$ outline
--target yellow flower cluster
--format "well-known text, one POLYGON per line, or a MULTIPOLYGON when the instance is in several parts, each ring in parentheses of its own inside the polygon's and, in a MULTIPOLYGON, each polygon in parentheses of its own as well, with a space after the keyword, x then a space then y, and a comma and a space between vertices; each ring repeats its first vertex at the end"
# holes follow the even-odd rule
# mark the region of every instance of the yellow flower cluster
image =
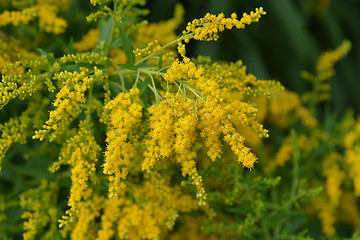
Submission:
POLYGON ((12 118, 7 122, 3 124, 0 124, 0 130, 1 134, 0 143, 0 171, 1 169, 1 164, 5 154, 12 145, 12 144, 17 142, 25 144, 26 140, 26 134, 24 134, 24 127, 28 127, 27 126, 26 122, 29 122, 30 119, 26 116, 25 117, 19 118, 12 118))
POLYGON ((360 165, 358 159, 360 152, 360 147, 358 146, 352 148, 347 150, 345 158, 345 161, 349 168, 349 172, 348 173, 353 183, 354 191, 355 196, 360 196, 360 172, 359 174, 360 165))
POLYGON ((103 57, 101 56, 97 53, 80 53, 76 54, 69 54, 62 56, 64 57, 59 58, 59 64, 64 64, 72 62, 77 64, 78 63, 87 63, 99 65, 104 65, 107 60, 107 57, 103 57))
MULTIPOLYGON (((156 24, 150 24, 134 33, 135 27, 129 27, 119 21, 138 14, 127 15, 131 5, 142 1, 114 1, 113 9, 108 6, 109 0, 95 0, 90 2, 103 8, 96 16, 104 15, 111 16, 113 27, 109 41, 109 56, 115 70, 109 70, 108 58, 92 53, 69 54, 55 60, 51 64, 44 55, 35 63, 43 67, 35 70, 27 65, 13 62, 7 55, 5 60, 14 65, 12 69, 31 69, 27 72, 5 75, 0 85, 0 104, 5 104, 12 99, 31 95, 47 86, 49 91, 55 95, 49 115, 32 138, 64 141, 58 161, 51 166, 52 171, 59 170, 62 164, 69 165, 69 171, 58 175, 57 183, 71 174, 71 182, 67 214, 59 221, 66 239, 67 233, 71 239, 166 239, 170 231, 187 232, 185 236, 200 238, 199 223, 193 223, 193 216, 186 217, 181 213, 192 212, 212 218, 214 212, 211 206, 214 195, 209 194, 211 188, 201 172, 209 163, 227 161, 230 150, 235 154, 237 163, 251 170, 258 159, 248 145, 247 136, 253 137, 252 143, 259 143, 261 138, 268 137, 268 132, 258 120, 255 97, 271 95, 283 87, 276 82, 257 79, 254 75, 246 73, 246 68, 241 61, 233 63, 209 63, 200 59, 192 60, 186 56, 185 44, 191 39, 211 41, 219 38, 218 34, 226 29, 240 28, 257 21, 266 13, 260 8, 238 20, 235 13, 228 19, 222 13, 217 16, 209 14, 188 24, 183 34, 177 40, 174 30, 180 24, 183 12, 178 6, 174 18, 169 21, 156 24), (130 63, 118 67, 129 53, 125 39, 118 42, 120 23, 130 40, 137 39, 131 45, 145 48, 132 52, 141 59, 134 64, 130 63), (182 60, 176 59, 168 65, 163 63, 162 59, 169 59, 174 50, 165 48, 176 44, 182 60), (97 171, 96 166, 100 152, 104 150, 101 171, 97 171), (98 126, 106 125, 106 134, 97 129, 93 131, 94 126, 98 126), (104 138, 103 149, 95 142, 104 138), (101 65, 102 70, 90 66, 101 65), (111 49, 115 45, 124 47, 111 49), (196 192, 196 200, 191 192, 196 192)), ((303 107, 297 95, 284 91, 275 104, 269 101, 269 112, 274 119, 293 114, 309 127, 317 125, 309 111, 303 107)), ((55 0, 38 0, 33 8, 41 29, 48 32, 61 33, 67 24, 57 16, 61 9, 55 0)), ((34 206, 23 216, 30 220, 25 224, 27 239, 35 238, 40 226, 58 218, 56 209, 44 200, 35 202, 34 206), (42 202, 52 212, 38 213, 42 202)), ((14 142, 22 141, 28 134, 22 134, 32 115, 26 119, 18 118, 0 126, 1 135, 0 155, 14 142)), ((283 165, 299 148, 306 154, 312 150, 315 140, 301 134, 293 143, 290 139, 285 140, 274 161, 273 166, 283 165)), ((328 197, 334 205, 339 205, 341 201, 339 190, 342 179, 340 168, 329 168, 326 173, 328 197)), ((99 40, 99 30, 92 29, 74 47, 79 51, 91 50, 99 40)), ((324 209, 321 218, 329 219, 324 209)), ((324 220, 326 226, 331 226, 331 220, 324 220)), ((47 196, 31 193, 37 198, 47 196)), ((33 95, 30 101, 40 101, 33 95)))
POLYGON ((9 24, 17 25, 21 23, 26 24, 33 19, 36 15, 34 8, 26 8, 20 11, 9 11, 7 10, 0 14, 0 27, 3 26, 5 26, 9 24))
MULTIPOLYGON (((318 217, 321 221, 322 225, 322 229, 328 238, 331 238, 335 231, 335 223, 338 219, 338 213, 342 212, 344 201, 344 197, 349 198, 350 195, 345 196, 341 187, 342 184, 346 176, 344 170, 340 169, 340 167, 343 161, 343 157, 340 153, 332 152, 326 156, 323 162, 323 173, 326 177, 325 188, 325 193, 321 196, 315 199, 313 204, 317 210, 318 217)), ((353 203, 347 207, 354 207, 354 203, 353 203)), ((352 200, 348 199, 347 202, 352 200)), ((348 223, 349 219, 346 220, 348 223)))
MULTIPOLYGON (((23 9, 18 11, 14 10, 15 11, 6 11, 0 14, 0 27, 5 26, 9 24, 17 25, 21 23, 28 24, 32 20, 38 16, 39 22, 39 26, 40 30, 50 33, 59 34, 64 32, 66 27, 67 27, 67 23, 64 19, 57 16, 60 10, 60 6, 54 3, 57 1, 47 0, 37 0, 35 5, 23 9)), ((66 4, 62 6, 66 8, 66 4)))
POLYGON ((335 210, 327 200, 328 199, 321 198, 317 198, 316 201, 316 206, 318 210, 318 216, 321 221, 322 225, 322 230, 328 238, 331 238, 335 231, 335 229, 334 225, 336 220, 335 215, 335 210))
POLYGON ((0 74, 4 75, 14 73, 19 73, 25 69, 23 66, 18 66, 17 68, 13 69, 7 69, 10 64, 14 65, 16 61, 20 61, 19 55, 21 54, 26 56, 30 56, 36 59, 35 54, 31 53, 20 47, 20 43, 15 39, 12 38, 6 39, 4 35, 3 37, 0 37, 0 50, 2 53, 0 57, 0 74))
POLYGON ((35 113, 41 105, 34 103, 29 105, 25 111, 20 115, 22 116, 10 118, 7 122, 0 124, 0 171, 1 169, 1 164, 4 157, 6 153, 9 149, 14 143, 18 143, 25 144, 27 139, 30 135, 31 137, 33 124, 36 123, 31 121, 36 119, 35 113))
POLYGON ((278 149, 275 155, 274 159, 271 160, 268 164, 266 171, 269 172, 273 171, 276 168, 285 166, 286 162, 290 160, 295 154, 296 149, 300 150, 302 155, 302 157, 306 157, 312 150, 318 146, 319 142, 319 136, 311 136, 309 137, 303 134, 302 134, 298 136, 297 136, 296 140, 294 140, 290 137, 286 137, 278 149))
POLYGON ((56 134, 60 134, 71 121, 75 117, 81 113, 82 109, 80 103, 85 103, 85 93, 87 89, 89 89, 94 79, 93 77, 84 71, 78 72, 69 72, 65 71, 57 74, 54 77, 62 86, 60 90, 56 95, 53 105, 55 108, 54 110, 50 111, 49 118, 43 126, 43 129, 36 131, 32 139, 39 139, 42 141, 49 132, 53 130, 55 131, 51 136, 50 141, 56 137, 56 134))
MULTIPOLYGON (((360 121, 352 118, 343 122, 342 127, 346 133, 343 138, 343 142, 341 146, 345 147, 344 152, 340 152, 332 151, 325 156, 322 160, 322 174, 326 179, 324 185, 325 191, 318 198, 314 199, 312 205, 315 209, 318 216, 321 221, 323 231, 329 239, 334 235, 336 222, 341 221, 348 222, 357 228, 358 218, 358 208, 355 201, 356 197, 360 195, 360 177, 359 173, 360 165, 358 162, 358 157, 360 153, 360 149, 359 145, 360 139, 360 121), (352 191, 348 191, 349 185, 352 181, 353 189, 352 191)), ((328 137, 326 137, 321 141, 328 141, 328 137)), ((305 141, 308 146, 310 141, 305 141)))
POLYGON ((198 122, 197 123, 198 117, 193 107, 195 103, 191 101, 187 101, 184 105, 178 105, 178 107, 173 110, 177 121, 173 124, 175 136, 173 149, 176 155, 176 160, 181 166, 182 174, 184 177, 188 175, 190 177, 192 185, 196 186, 197 192, 197 197, 199 200, 199 205, 204 205, 207 197, 203 186, 202 179, 197 170, 195 161, 196 153, 193 148, 196 141, 196 130, 198 122))
POLYGON ((255 109, 248 104, 243 102, 229 102, 214 100, 204 102, 200 101, 199 106, 199 117, 201 118, 200 127, 202 136, 205 140, 206 147, 209 147, 208 155, 213 161, 220 156, 221 150, 221 145, 219 137, 222 133, 225 141, 230 145, 232 150, 238 157, 238 162, 242 164, 246 168, 253 169, 256 158, 244 144, 244 139, 236 129, 245 126, 249 126, 257 133, 262 137, 267 137, 267 131, 262 128, 262 125, 255 120, 255 109))
POLYGON ((105 158, 103 168, 103 173, 109 176, 109 183, 110 181, 109 192, 110 196, 117 196, 121 190, 127 185, 124 182, 132 165, 131 162, 135 154, 135 150, 134 145, 137 140, 136 131, 142 117, 142 107, 139 102, 139 95, 140 91, 137 89, 132 89, 127 93, 120 93, 112 100, 106 104, 105 109, 107 117, 104 120, 108 127, 106 140, 107 146, 105 153, 105 158))
POLYGON ((150 126, 149 139, 145 142, 147 149, 144 153, 145 158, 142 164, 142 168, 149 172, 159 160, 171 157, 175 155, 176 162, 180 164, 182 168, 182 176, 189 176, 193 185, 197 187, 197 196, 199 200, 199 204, 204 204, 206 197, 205 191, 203 187, 202 180, 197 171, 195 162, 196 152, 192 149, 196 138, 197 121, 198 117, 195 111, 194 105, 194 101, 189 99, 185 103, 183 97, 175 96, 169 96, 157 106, 154 106, 148 109, 150 116, 150 126))
POLYGON ((164 79, 170 83, 177 81, 175 80, 180 81, 182 80, 187 81, 191 81, 191 79, 197 79, 201 78, 204 71, 202 68, 197 68, 193 62, 188 58, 184 58, 184 60, 182 61, 176 60, 171 64, 171 68, 169 68, 164 76, 164 79))
POLYGON ((356 201, 356 197, 352 192, 346 191, 348 192, 343 192, 339 206, 338 211, 336 216, 339 221, 342 221, 351 224, 355 229, 358 225, 359 221, 359 214, 358 207, 356 201))
POLYGON ((74 48, 79 51, 87 51, 93 49, 96 45, 99 40, 100 34, 100 33, 99 29, 95 29, 97 28, 93 29, 89 29, 89 30, 82 38, 79 42, 75 42, 73 45, 74 48))
POLYGON ((120 207, 125 204, 123 203, 125 202, 124 198, 107 198, 104 202, 103 204, 104 212, 102 216, 101 217, 101 229, 98 231, 96 240, 109 240, 115 235, 116 231, 114 228, 115 223, 118 219, 120 216, 120 207))
POLYGON ((70 238, 75 240, 84 240, 93 238, 96 234, 96 229, 92 227, 96 221, 96 219, 100 216, 103 202, 104 202, 104 197, 96 195, 92 189, 88 189, 86 193, 85 201, 81 202, 78 207, 79 208, 78 213, 76 217, 76 221, 74 225, 69 225, 69 228, 64 228, 64 232, 71 230, 70 238))
POLYGON ((162 234, 171 229, 177 217, 177 212, 186 212, 197 209, 197 203, 190 196, 179 191, 178 187, 172 188, 169 187, 169 180, 165 180, 160 174, 153 172, 148 180, 147 178, 142 187, 132 189, 134 196, 138 199, 145 199, 137 204, 126 201, 125 203, 120 209, 119 219, 120 223, 117 228, 119 239, 161 239, 162 234))
MULTIPOLYGON (((137 30, 137 35, 134 43, 137 48, 134 51, 135 56, 145 56, 145 59, 150 58, 151 60, 148 64, 157 64, 160 57, 163 64, 161 65, 165 66, 165 59, 171 63, 174 59, 174 55, 176 55, 176 52, 172 44, 176 42, 176 37, 177 35, 175 31, 177 27, 181 24, 183 20, 184 10, 181 4, 175 4, 174 17, 171 19, 157 23, 152 23, 148 24, 147 21, 145 26, 141 27, 137 30)), ((143 59, 139 61, 145 61, 143 59)))
POLYGON ((24 227, 23 240, 31 240, 35 239, 37 234, 40 229, 43 230, 48 229, 50 235, 53 234, 49 231, 56 230, 58 213, 56 206, 58 187, 56 182, 50 182, 43 180, 38 188, 31 189, 25 192, 20 195, 20 204, 26 211, 22 214, 22 218, 28 220, 24 223, 24 227))
POLYGON ((272 92, 272 97, 269 101, 269 110, 268 117, 270 122, 279 126, 283 127, 287 127, 295 121, 299 119, 303 125, 309 128, 313 128, 317 126, 318 123, 316 118, 312 115, 310 111, 302 105, 299 95, 293 92, 286 90, 276 90, 272 92))
POLYGON ((218 16, 208 13, 206 14, 204 18, 196 19, 191 22, 190 21, 186 27, 186 30, 183 31, 183 35, 187 35, 189 34, 193 35, 194 39, 199 40, 205 40, 207 41, 216 40, 219 38, 218 33, 223 31, 226 29, 231 29, 235 26, 237 29, 241 29, 245 28, 245 25, 249 25, 253 22, 258 22, 262 15, 266 15, 266 13, 261 6, 260 8, 256 8, 255 12, 251 11, 250 15, 245 12, 240 20, 237 19, 236 13, 232 13, 231 18, 226 18, 222 12, 218 16))
POLYGON ((113 50, 112 48, 109 54, 109 60, 110 58, 112 63, 113 63, 109 68, 110 71, 115 71, 118 69, 118 65, 116 64, 124 64, 128 62, 127 56, 126 55, 123 49, 119 48, 114 48, 113 50))
POLYGON ((360 119, 358 119, 354 124, 353 129, 351 130, 345 135, 344 140, 344 145, 346 149, 345 157, 345 161, 349 168, 349 175, 353 182, 354 188, 354 193, 356 196, 360 196, 360 163, 358 160, 360 152, 360 119))
MULTIPOLYGON (((33 95, 37 91, 41 88, 42 84, 41 83, 44 79, 44 78, 48 77, 48 73, 41 76, 29 70, 29 71, 17 73, 14 71, 10 74, 2 76, 2 82, 0 82, 0 109, 6 105, 10 100, 18 98, 22 100, 33 95)), ((11 69, 16 69, 20 66, 23 64, 21 62, 17 62, 11 69)))
POLYGON ((330 86, 327 80, 329 80, 335 73, 334 65, 341 59, 347 55, 351 49, 351 42, 348 40, 344 40, 336 49, 323 52, 319 58, 316 65, 316 73, 315 75, 311 73, 306 71, 302 71, 301 76, 306 80, 307 80, 313 84, 313 90, 305 93, 302 97, 305 102, 312 101, 312 105, 315 102, 320 102, 329 100, 331 97, 330 86))
POLYGON ((147 46, 144 48, 140 49, 138 48, 134 50, 135 57, 136 56, 145 56, 150 54, 154 52, 158 52, 162 49, 157 39, 153 41, 149 42, 147 46))
POLYGON ((323 53, 318 60, 316 67, 317 74, 319 75, 319 80, 322 81, 328 78, 334 74, 333 66, 342 58, 348 54, 351 49, 351 42, 348 40, 344 40, 337 48, 333 50, 329 50, 323 53))
POLYGON ((136 40, 137 44, 145 43, 149 43, 155 41, 153 40, 158 40, 159 45, 164 45, 169 43, 173 41, 177 36, 175 31, 179 25, 183 22, 184 9, 181 4, 176 4, 174 11, 174 17, 168 20, 157 23, 151 23, 144 27, 140 28, 137 33, 136 40))
MULTIPOLYGON (((269 96, 273 90, 278 90, 283 88, 280 83, 275 81, 269 80, 262 80, 258 79, 252 74, 248 74, 246 71, 246 67, 240 60, 233 63, 220 63, 216 62, 211 64, 204 64, 204 73, 207 79, 213 79, 224 89, 221 91, 235 92, 239 95, 239 99, 241 100, 246 97, 253 97, 265 95, 269 96)), ((234 95, 230 96, 233 97, 234 95)))
POLYGON ((238 157, 238 163, 240 163, 245 167, 252 169, 256 161, 256 157, 244 143, 245 139, 237 129, 248 126, 261 137, 267 137, 267 131, 255 120, 256 110, 248 104, 241 101, 227 102, 213 98, 201 99, 195 105, 195 100, 188 98, 184 100, 183 95, 173 95, 169 94, 161 103, 148 109, 150 116, 149 120, 150 124, 150 131, 148 135, 148 139, 145 141, 146 149, 144 153, 145 158, 142 164, 142 169, 150 172, 153 168, 157 169, 161 166, 156 163, 164 160, 167 162, 173 158, 181 165, 183 176, 189 176, 193 185, 197 187, 197 194, 200 204, 204 204, 206 197, 201 178, 196 169, 196 152, 192 149, 195 142, 198 138, 196 129, 200 130, 200 134, 208 150, 207 154, 213 162, 221 156, 222 145, 220 136, 223 135, 223 139, 228 143, 233 151, 238 157))
POLYGON ((34 8, 39 19, 39 26, 40 30, 44 31, 49 33, 60 34, 64 32, 67 26, 67 22, 62 18, 56 16, 59 10, 58 7, 51 4, 42 3, 37 5, 34 8))
POLYGON ((144 153, 144 159, 142 165, 142 169, 150 172, 153 167, 157 161, 161 158, 167 158, 171 156, 173 150, 174 138, 173 126, 175 120, 173 116, 173 111, 169 105, 171 104, 171 97, 167 101, 163 101, 158 105, 152 107, 148 109, 149 114, 150 114, 149 118, 150 130, 148 134, 149 139, 144 142, 147 147, 144 153))
POLYGON ((169 186, 170 181, 164 178, 159 174, 154 172, 147 176, 142 185, 132 184, 119 193, 117 197, 107 198, 100 197, 91 188, 85 192, 84 201, 79 203, 77 215, 74 215, 73 221, 63 229, 66 232, 71 231, 71 239, 88 239, 107 240, 115 238, 124 239, 161 239, 167 231, 171 229, 178 216, 177 212, 187 212, 198 209, 197 202, 189 195, 182 193, 177 185, 175 188, 169 186), (100 220, 100 228, 94 227, 97 220, 100 220), (130 194, 136 200, 135 202, 127 197, 130 194))
POLYGON ((95 164, 98 160, 98 156, 101 151, 100 146, 96 143, 91 126, 88 121, 80 121, 78 134, 67 140, 60 153, 59 160, 53 164, 50 170, 55 171, 59 169, 61 165, 66 164, 71 166, 71 178, 72 184, 70 190, 70 194, 68 202, 70 209, 66 211, 67 216, 63 216, 63 220, 61 220, 61 225, 65 225, 69 219, 72 221, 73 215, 76 215, 78 210, 78 206, 83 199, 88 187, 88 182, 91 176, 95 171, 95 164))
POLYGON ((329 196, 330 203, 333 207, 337 207, 339 204, 342 193, 341 189, 341 185, 342 183, 345 178, 345 173, 339 167, 337 162, 341 162, 342 161, 342 157, 340 154, 332 152, 329 156, 326 157, 325 164, 329 166, 324 166, 326 178, 325 188, 328 198, 329 196))

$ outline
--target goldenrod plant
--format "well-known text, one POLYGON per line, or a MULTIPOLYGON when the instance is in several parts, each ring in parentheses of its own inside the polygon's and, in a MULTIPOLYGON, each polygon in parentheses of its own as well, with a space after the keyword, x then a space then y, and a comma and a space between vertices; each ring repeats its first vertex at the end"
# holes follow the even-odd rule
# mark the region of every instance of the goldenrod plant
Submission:
POLYGON ((358 236, 358 206, 355 199, 360 195, 359 155, 360 123, 350 112, 338 123, 331 114, 324 123, 319 121, 317 106, 331 97, 328 81, 335 73, 334 65, 351 50, 351 41, 345 40, 336 50, 328 50, 321 55, 316 66, 316 72, 303 71, 301 75, 313 85, 312 90, 302 95, 285 89, 278 81, 259 78, 248 72, 245 64, 240 59, 234 62, 216 61, 206 56, 191 56, 186 52, 192 42, 217 41, 225 31, 242 31, 268 14, 261 6, 249 12, 234 12, 229 15, 208 13, 183 25, 185 10, 181 4, 175 5, 173 18, 149 24, 144 0, 91 0, 86 3, 91 12, 80 11, 79 1, 63 0, 19 0, 0 2, 0 70, 2 75, 0 85, 0 209, 0 239, 7 239, 206 239, 335 239, 343 233, 337 230, 336 223, 346 222, 354 239, 358 236), (76 26, 82 26, 82 35, 70 35, 76 26), (272 138, 272 131, 280 138, 272 138))

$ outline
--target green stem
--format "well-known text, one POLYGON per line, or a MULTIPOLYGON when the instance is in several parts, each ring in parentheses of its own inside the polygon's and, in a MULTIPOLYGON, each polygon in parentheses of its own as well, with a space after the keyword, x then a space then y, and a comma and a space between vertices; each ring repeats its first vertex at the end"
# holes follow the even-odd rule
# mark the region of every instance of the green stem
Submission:
POLYGON ((135 67, 136 66, 150 58, 157 54, 161 51, 169 46, 170 46, 178 42, 179 41, 186 39, 184 38, 189 38, 189 39, 193 38, 194 33, 189 33, 191 34, 184 35, 178 38, 177 38, 161 47, 161 49, 157 51, 153 52, 140 60, 139 61, 135 63, 135 67))
MULTIPOLYGON (((163 100, 163 98, 158 94, 157 89, 152 86, 153 85, 148 84, 147 86, 153 91, 154 95, 159 97, 160 100, 163 100)), ((146 80, 144 78, 140 76, 140 78, 143 82, 144 81, 146 80)))
POLYGON ((155 90, 154 95, 155 93, 155 99, 157 104, 160 103, 158 91, 157 91, 154 79, 152 75, 151 74, 147 74, 150 76, 152 83, 153 87, 155 90))
POLYGON ((290 193, 291 194, 291 198, 295 197, 296 194, 298 189, 299 181, 299 166, 300 152, 299 150, 296 142, 297 138, 295 130, 292 129, 290 133, 291 135, 292 143, 294 151, 293 164, 293 175, 294 175, 290 193))
POLYGON ((90 102, 93 96, 93 84, 91 84, 90 87, 88 96, 87 105, 86 117, 87 125, 90 126, 91 120, 91 106, 90 102))
MULTIPOLYGON (((105 56, 108 56, 109 54, 112 43, 115 27, 115 21, 113 17, 111 17, 113 22, 112 21, 111 31, 108 44, 107 45, 105 51, 105 56)), ((114 1, 114 12, 118 11, 117 10, 117 1, 114 1)))

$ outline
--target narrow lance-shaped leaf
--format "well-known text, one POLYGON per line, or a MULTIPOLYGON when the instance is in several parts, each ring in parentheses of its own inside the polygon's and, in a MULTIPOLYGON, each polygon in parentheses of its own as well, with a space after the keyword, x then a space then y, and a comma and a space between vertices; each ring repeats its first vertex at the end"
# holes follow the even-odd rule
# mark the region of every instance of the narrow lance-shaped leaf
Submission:
POLYGON ((133 52, 133 48, 131 42, 124 29, 120 26, 120 34, 123 47, 123 49, 127 57, 128 61, 130 64, 134 64, 135 60, 135 56, 133 52))

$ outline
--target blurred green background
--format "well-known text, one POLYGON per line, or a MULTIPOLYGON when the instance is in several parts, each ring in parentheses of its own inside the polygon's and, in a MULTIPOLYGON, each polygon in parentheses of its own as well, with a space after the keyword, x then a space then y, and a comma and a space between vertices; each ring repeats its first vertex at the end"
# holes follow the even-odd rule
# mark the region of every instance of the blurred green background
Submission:
MULTIPOLYGON (((258 23, 253 23, 244 30, 224 31, 217 42, 192 42, 187 49, 189 56, 208 55, 214 60, 221 60, 234 61, 241 59, 248 68, 248 72, 255 74, 258 78, 278 80, 290 90, 302 93, 311 88, 310 84, 299 77, 302 70, 314 71, 317 59, 324 50, 336 48, 345 39, 349 39, 352 43, 352 49, 349 55, 343 59, 335 66, 336 74, 330 81, 333 98, 331 102, 322 105, 320 111, 326 109, 342 114, 349 108, 353 109, 356 113, 360 113, 360 24, 360 1, 350 0, 252 0, 246 1, 234 0, 181 0, 186 12, 184 24, 179 32, 184 28, 186 23, 203 16, 208 12, 215 14, 222 12, 228 17, 234 11, 240 17, 243 12, 249 12, 257 7, 262 6, 267 13, 258 23)), ((176 0, 149 0, 147 6, 150 10, 149 21, 159 21, 171 18, 176 0)))

